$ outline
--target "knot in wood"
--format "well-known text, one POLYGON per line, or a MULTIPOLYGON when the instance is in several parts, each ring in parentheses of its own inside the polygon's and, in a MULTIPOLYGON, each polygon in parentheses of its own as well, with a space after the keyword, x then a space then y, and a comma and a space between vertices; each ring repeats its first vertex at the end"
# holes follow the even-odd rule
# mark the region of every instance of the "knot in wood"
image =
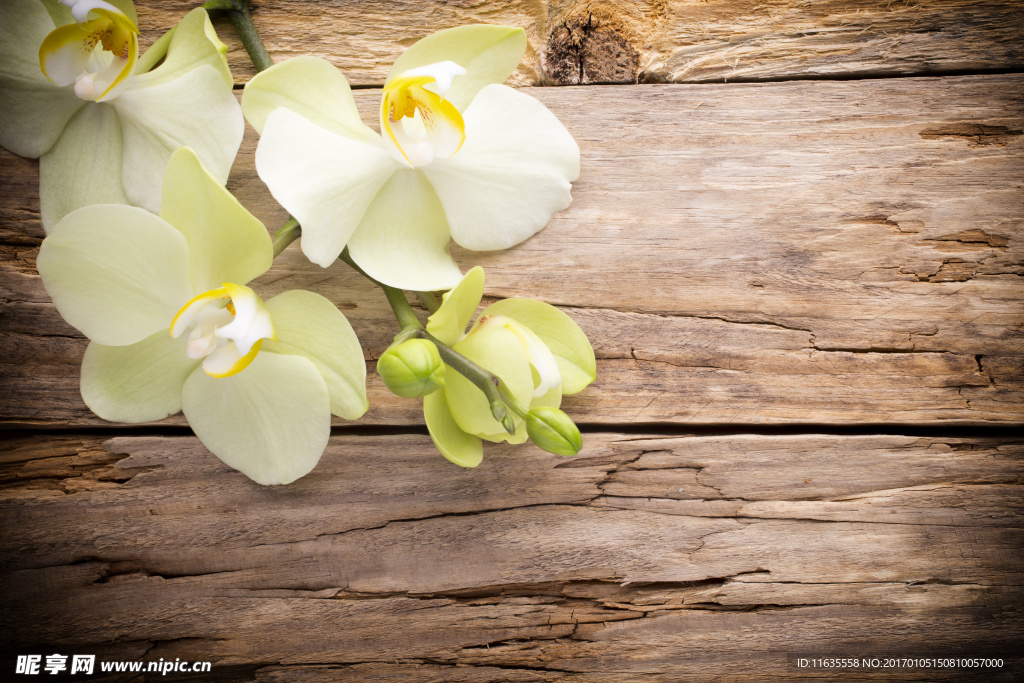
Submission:
POLYGON ((638 77, 639 55, 629 30, 614 20, 599 18, 592 13, 567 17, 557 24, 548 37, 543 57, 543 71, 547 82, 557 85, 636 83, 638 77))

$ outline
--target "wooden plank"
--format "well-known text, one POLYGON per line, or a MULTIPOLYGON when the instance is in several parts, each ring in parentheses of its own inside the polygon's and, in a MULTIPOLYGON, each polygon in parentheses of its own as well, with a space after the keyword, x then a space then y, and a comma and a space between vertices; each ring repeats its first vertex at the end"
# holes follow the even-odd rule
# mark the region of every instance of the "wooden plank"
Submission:
MULTIPOLYGON (((434 454, 426 436, 334 437, 315 472, 286 488, 259 487, 214 459, 192 437, 39 437, 8 441, 0 455, 3 575, 0 604, 13 618, 0 625, 3 642, 21 654, 42 646, 118 659, 212 660, 216 671, 258 673, 266 680, 563 681, 706 680, 710 674, 751 681, 822 674, 799 671, 786 655, 1004 655, 1008 666, 985 680, 1011 680, 1024 670, 1014 646, 1022 639, 1022 440, 880 436, 779 436, 667 437, 588 434, 585 455, 568 460, 529 448, 489 448, 483 466, 460 471, 434 454)), ((909 680, 964 680, 964 670, 903 670, 909 680)), ((865 679, 892 680, 893 671, 861 670, 865 679)))
MULTIPOLYGON (((1006 75, 846 82, 532 89, 564 121, 580 142, 584 167, 571 206, 535 237, 513 250, 487 254, 452 249, 462 266, 485 265, 489 296, 532 296, 565 307, 591 337, 599 359, 599 381, 566 405, 581 423, 990 423, 1020 422, 1022 413, 1024 199, 1019 178, 1024 177, 1024 76, 1006 75)), ((39 229, 35 163, 4 154, 0 180, 0 291, 1 419, 8 424, 105 424, 87 412, 78 395, 77 368, 86 343, 56 315, 33 268, 39 229)), ((382 296, 339 263, 326 271, 305 261, 294 245, 258 284, 265 296, 296 287, 314 289, 337 303, 351 320, 371 359, 383 352, 396 330, 382 296)), ((286 216, 253 172, 254 136, 249 132, 229 183, 242 202, 273 227, 286 216)), ((371 376, 369 424, 422 424, 419 402, 394 398, 371 376)), ((366 114, 375 108, 377 92, 359 91, 357 99, 366 114)))
MULTIPOLYGON (((716 82, 737 80, 930 74, 1018 69, 1024 64, 1024 7, 1019 2, 954 0, 905 1, 877 0, 815 0, 811 2, 736 0, 554 0, 547 2, 508 0, 487 3, 403 2, 396 0, 265 0, 254 4, 253 19, 275 61, 306 54, 321 56, 337 65, 355 85, 381 85, 397 56, 419 38, 442 29, 470 23, 491 23, 524 26, 530 39, 526 57, 514 80, 518 85, 659 82, 716 82)), ((196 3, 176 0, 140 3, 138 10, 146 44, 176 23, 196 3)), ((229 46, 229 62, 238 82, 243 84, 255 73, 229 22, 218 19, 217 32, 229 46)))

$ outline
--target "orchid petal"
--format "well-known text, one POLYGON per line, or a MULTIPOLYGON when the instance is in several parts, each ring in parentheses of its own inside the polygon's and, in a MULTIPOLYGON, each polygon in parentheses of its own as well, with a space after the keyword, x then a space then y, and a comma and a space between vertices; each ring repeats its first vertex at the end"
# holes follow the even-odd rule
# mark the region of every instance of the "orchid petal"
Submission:
POLYGON ((379 136, 362 122, 347 80, 335 66, 322 59, 310 56, 300 56, 280 63, 256 75, 246 84, 242 98, 242 108, 246 119, 261 136, 269 113, 281 106, 290 109, 315 125, 342 136, 369 142, 378 142, 379 136))
POLYGON ((443 343, 451 346, 463 338, 467 327, 483 296, 485 275, 483 268, 478 266, 471 269, 453 289, 442 296, 442 302, 438 310, 429 316, 426 326, 426 331, 443 343))
POLYGON ((513 298, 499 301, 489 306, 481 313, 481 317, 492 315, 500 315, 513 319, 534 333, 554 355, 562 379, 561 390, 566 396, 580 392, 596 378, 596 363, 593 349, 585 334, 569 316, 551 305, 536 300, 521 298, 513 298))
POLYGON ((374 279, 397 288, 418 291, 432 291, 452 288, 461 280, 462 274, 448 252, 450 239, 444 213, 431 186, 422 174, 412 169, 404 169, 396 172, 380 190, 347 244, 353 260, 374 279))
POLYGON ((81 392, 86 405, 97 415, 103 419, 117 422, 136 423, 159 420, 180 411, 182 390, 185 380, 198 365, 199 361, 188 358, 185 352, 185 340, 172 338, 163 329, 140 342, 126 346, 106 346, 91 342, 86 350, 81 369, 81 392))
POLYGON ((160 217, 178 229, 188 241, 191 258, 191 276, 194 291, 201 292, 220 286, 223 282, 246 283, 269 270, 273 257, 272 242, 264 225, 244 208, 204 167, 192 149, 182 147, 172 154, 164 175, 160 217))
POLYGON ((133 87, 160 85, 175 80, 201 65, 211 66, 219 72, 227 89, 233 88, 233 79, 226 60, 227 46, 219 39, 206 11, 200 7, 189 12, 176 26, 164 60, 158 67, 145 74, 137 74, 133 80, 133 87))
POLYGON ((140 342, 158 331, 165 331, 180 307, 191 298, 188 248, 184 237, 166 222, 142 209, 118 205, 97 205, 82 208, 68 215, 56 225, 40 247, 37 266, 45 287, 62 317, 93 341, 110 346, 123 346, 140 342))
POLYGON ((75 95, 72 89, 55 87, 41 72, 38 59, 38 47, 54 28, 54 24, 43 5, 35 0, 2 0, 0 4, 0 122, 0 145, 18 155, 35 158, 50 149, 69 120, 85 103, 75 95))
POLYGON ((225 463, 259 483, 266 485, 290 483, 312 470, 319 460, 327 444, 330 433, 330 400, 327 387, 312 361, 299 356, 263 352, 242 373, 216 380, 200 370, 193 372, 185 382, 182 397, 183 412, 193 430, 206 447, 225 463))
POLYGON ((366 392, 366 365, 359 341, 345 316, 330 301, 319 295, 305 290, 292 290, 278 295, 266 302, 277 333, 277 342, 266 342, 264 347, 267 352, 304 356, 314 364, 327 386, 330 396, 330 413, 351 420, 357 419, 365 413, 368 407, 366 392))
POLYGON ((379 140, 374 144, 358 142, 321 128, 289 109, 282 107, 273 111, 267 118, 255 157, 257 170, 276 200, 302 224, 302 250, 310 260, 323 267, 329 267, 339 256, 379 190, 399 166, 379 140))
POLYGON ((62 218, 75 209, 94 204, 128 204, 121 180, 122 141, 120 124, 114 110, 107 104, 88 103, 68 122, 63 134, 56 143, 40 160, 40 200, 41 218, 44 231, 49 231, 62 218))
POLYGON ((477 467, 483 458, 481 438, 466 433, 456 424, 448 407, 443 391, 437 391, 424 397, 424 418, 433 443, 445 458, 454 463, 463 467, 477 467))
POLYGON ((502 83, 515 71, 523 57, 527 43, 526 33, 522 28, 506 26, 470 25, 444 30, 421 39, 400 56, 388 74, 388 82, 411 70, 438 62, 451 61, 466 69, 466 75, 455 78, 445 97, 460 110, 464 110, 483 87, 489 84, 502 83))
POLYGON ((138 88, 134 78, 130 87, 111 102, 120 118, 124 139, 123 179, 126 194, 132 203, 155 212, 159 211, 161 180, 171 154, 180 146, 191 146, 211 174, 223 185, 242 139, 244 124, 239 104, 217 69, 207 65, 202 65, 171 81, 138 88))
MULTIPOLYGON (((41 4, 49 14, 52 22, 49 31, 55 27, 75 22, 70 8, 59 0, 39 0, 39 2, 34 4, 41 4)), ((37 49, 40 42, 38 40, 33 47, 37 49)), ((133 22, 137 25, 137 21, 133 22)), ((16 2, 21 0, 15 0, 16 2)))
POLYGON ((482 89, 465 113, 466 140, 459 152, 448 159, 438 159, 423 169, 444 207, 452 236, 459 245, 471 250, 491 250, 507 248, 523 241, 545 227, 554 213, 567 207, 571 201, 570 184, 579 175, 579 149, 572 137, 552 113, 538 101, 526 94, 501 85, 491 85, 482 89))
MULTIPOLYGON (((522 345, 513 333, 501 326, 485 326, 478 329, 452 347, 478 365, 498 376, 502 381, 502 390, 508 393, 523 406, 528 406, 532 400, 534 388, 529 363, 522 345)), ((488 401, 481 390, 456 371, 446 374, 445 395, 454 420, 462 430, 479 436, 501 434, 504 428, 492 415, 488 401)), ((517 425, 522 423, 521 419, 516 418, 517 425)))

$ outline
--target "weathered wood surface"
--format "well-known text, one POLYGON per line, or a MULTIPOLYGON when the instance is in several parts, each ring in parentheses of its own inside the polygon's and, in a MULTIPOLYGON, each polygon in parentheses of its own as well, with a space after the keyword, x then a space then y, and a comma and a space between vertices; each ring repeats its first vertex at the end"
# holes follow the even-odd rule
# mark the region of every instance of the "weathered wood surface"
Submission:
MULTIPOLYGON (((0 452, 3 610, 18 616, 0 625, 1 640, 18 651, 85 652, 113 659, 213 660, 218 680, 596 681, 820 678, 823 672, 796 669, 789 655, 1004 655, 1007 668, 983 673, 984 680, 1019 680, 1024 662, 1011 658, 1024 635, 1021 616, 1024 442, 1015 439, 882 436, 782 436, 672 437, 589 434, 585 454, 568 460, 530 448, 490 448, 481 467, 461 471, 430 452, 427 436, 334 437, 318 469, 290 487, 262 488, 224 466, 191 437, 59 437, 10 440, 0 452)), ((967 680, 972 671, 858 671, 871 680, 967 680)))
MULTIPOLYGON (((1024 67, 1024 5, 1016 1, 930 0, 767 0, 573 0, 474 2, 375 0, 261 0, 253 3, 253 19, 276 61, 310 53, 334 62, 355 85, 381 85, 397 55, 419 38, 445 28, 474 22, 523 26, 530 36, 527 57, 515 78, 518 84, 692 82, 950 73, 1001 70, 1024 67)), ((148 30, 143 42, 150 42, 199 2, 191 0, 151 0, 139 3, 140 23, 148 30)), ((243 83, 255 73, 229 22, 221 19, 216 27, 230 47, 229 60, 238 82, 243 83)))
MULTIPOLYGON (((575 418, 585 424, 664 423, 1019 423, 1024 415, 1024 277, 1024 76, 1000 75, 823 83, 552 88, 530 90, 552 108, 580 141, 584 165, 571 206, 538 235, 510 251, 483 255, 455 250, 460 263, 488 268, 487 293, 493 297, 529 296, 564 306, 593 340, 599 359, 599 381, 566 404, 575 418)), ((57 316, 33 268, 39 238, 35 164, 4 153, 2 173, 0 311, 3 419, 8 424, 101 425, 78 397, 78 366, 86 342, 57 316)), ((340 304, 373 359, 382 352, 396 329, 383 297, 341 263, 324 270, 305 261, 294 245, 259 283, 265 296, 296 287, 314 289, 340 304)), ((249 135, 229 184, 243 202, 275 229, 286 216, 253 172, 254 136, 249 135)), ((391 397, 373 376, 368 424, 423 424, 418 402, 391 397)), ((370 119, 379 94, 359 90, 357 99, 370 119)))

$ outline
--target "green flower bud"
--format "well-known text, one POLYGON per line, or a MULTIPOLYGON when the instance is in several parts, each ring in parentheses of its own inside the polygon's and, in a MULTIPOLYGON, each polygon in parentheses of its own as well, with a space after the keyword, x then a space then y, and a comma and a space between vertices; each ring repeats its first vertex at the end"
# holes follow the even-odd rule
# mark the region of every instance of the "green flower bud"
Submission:
POLYGON ((526 419, 526 424, 529 437, 538 446, 548 452, 565 456, 576 455, 582 448, 582 437, 577 427, 565 413, 557 408, 546 406, 541 406, 530 411, 526 419))
POLYGON ((423 397, 443 387, 445 383, 445 366, 435 345, 428 340, 415 338, 409 339, 391 347, 382 355, 377 364, 377 371, 388 388, 396 395, 407 398, 423 397))

